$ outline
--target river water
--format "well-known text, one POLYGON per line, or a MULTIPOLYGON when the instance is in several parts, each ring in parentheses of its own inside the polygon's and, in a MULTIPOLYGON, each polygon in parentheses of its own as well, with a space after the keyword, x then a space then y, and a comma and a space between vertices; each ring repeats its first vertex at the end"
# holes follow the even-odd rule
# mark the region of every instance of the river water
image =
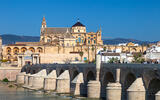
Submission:
POLYGON ((74 98, 70 96, 60 96, 54 93, 48 94, 44 94, 43 92, 37 91, 31 91, 27 89, 21 88, 17 88, 16 86, 10 87, 9 88, 10 84, 8 84, 0 82, 0 100, 90 100, 86 98, 81 99, 79 98, 74 98))

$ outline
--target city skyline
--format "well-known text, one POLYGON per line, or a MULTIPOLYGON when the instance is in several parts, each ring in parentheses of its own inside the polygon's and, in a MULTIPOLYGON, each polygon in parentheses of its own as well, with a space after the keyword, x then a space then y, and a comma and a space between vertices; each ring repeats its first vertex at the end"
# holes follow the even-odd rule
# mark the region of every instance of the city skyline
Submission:
POLYGON ((160 2, 155 0, 154 1, 148 0, 147 1, 141 0, 142 1, 134 0, 129 1, 123 0, 120 1, 116 0, 112 1, 106 0, 83 0, 74 2, 73 0, 46 0, 45 2, 41 0, 22 0, 24 1, 17 0, 11 1, 13 0, 7 0, 1 1, 0 8, 1 15, 0 17, 1 21, 0 28, 0 34, 10 34, 21 35, 40 36, 40 29, 41 25, 42 17, 45 16, 47 21, 47 26, 52 27, 70 27, 75 24, 78 18, 79 18, 82 23, 87 27, 88 32, 92 31, 96 32, 102 26, 102 38, 130 38, 139 40, 156 41, 160 40, 159 38, 160 28, 159 30, 160 21, 159 16, 160 18, 160 2))

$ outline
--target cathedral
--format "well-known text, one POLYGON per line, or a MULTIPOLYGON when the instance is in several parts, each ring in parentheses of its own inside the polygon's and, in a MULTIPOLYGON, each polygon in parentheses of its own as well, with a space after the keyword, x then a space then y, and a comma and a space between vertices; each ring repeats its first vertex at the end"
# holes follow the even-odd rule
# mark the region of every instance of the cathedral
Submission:
POLYGON ((76 23, 71 27, 58 27, 60 28, 54 27, 47 27, 47 23, 46 22, 45 17, 43 17, 42 25, 41 29, 40 42, 47 44, 53 45, 57 46, 55 45, 64 46, 68 46, 85 45, 103 45, 103 41, 101 39, 101 29, 96 32, 97 33, 93 32, 88 32, 87 34, 86 27, 87 26, 83 25, 78 19, 78 22, 76 23))
POLYGON ((65 63, 69 61, 70 62, 76 62, 91 61, 95 60, 95 56, 97 52, 98 48, 103 48, 103 42, 101 39, 101 28, 96 32, 87 32, 86 30, 86 26, 84 25, 79 21, 76 22, 73 26, 69 27, 47 27, 47 25, 45 17, 43 17, 42 23, 40 31, 40 41, 38 42, 17 42, 14 44, 9 44, 3 47, 3 58, 12 62, 17 62, 18 66, 22 66, 26 64, 30 64, 49 63, 65 63))

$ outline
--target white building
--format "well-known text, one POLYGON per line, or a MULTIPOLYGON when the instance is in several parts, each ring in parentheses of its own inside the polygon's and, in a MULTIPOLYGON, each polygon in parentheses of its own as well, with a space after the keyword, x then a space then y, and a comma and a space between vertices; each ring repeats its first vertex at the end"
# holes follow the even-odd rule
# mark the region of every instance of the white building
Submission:
POLYGON ((108 52, 100 52, 102 59, 101 57, 102 62, 107 63, 111 60, 109 59, 115 58, 119 60, 121 64, 122 63, 131 63, 133 60, 134 59, 133 54, 127 53, 122 53, 108 52))
POLYGON ((110 60, 110 59, 114 58, 118 58, 116 59, 120 60, 120 53, 103 53, 101 54, 102 58, 101 57, 102 62, 108 63, 110 60))
POLYGON ((160 47, 156 45, 153 45, 153 46, 147 49, 146 52, 145 59, 148 60, 146 59, 155 60, 160 60, 160 47))

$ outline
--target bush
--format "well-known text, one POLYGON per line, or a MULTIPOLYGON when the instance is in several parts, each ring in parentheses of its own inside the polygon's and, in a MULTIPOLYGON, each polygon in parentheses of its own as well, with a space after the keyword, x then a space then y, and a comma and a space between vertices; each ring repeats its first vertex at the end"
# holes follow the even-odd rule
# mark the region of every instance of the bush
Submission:
POLYGON ((1 81, 5 82, 9 82, 10 81, 6 78, 5 78, 1 81))
POLYGON ((11 88, 15 87, 12 85, 7 86, 10 88, 11 88))
POLYGON ((84 60, 85 63, 89 63, 89 61, 88 60, 84 60))

